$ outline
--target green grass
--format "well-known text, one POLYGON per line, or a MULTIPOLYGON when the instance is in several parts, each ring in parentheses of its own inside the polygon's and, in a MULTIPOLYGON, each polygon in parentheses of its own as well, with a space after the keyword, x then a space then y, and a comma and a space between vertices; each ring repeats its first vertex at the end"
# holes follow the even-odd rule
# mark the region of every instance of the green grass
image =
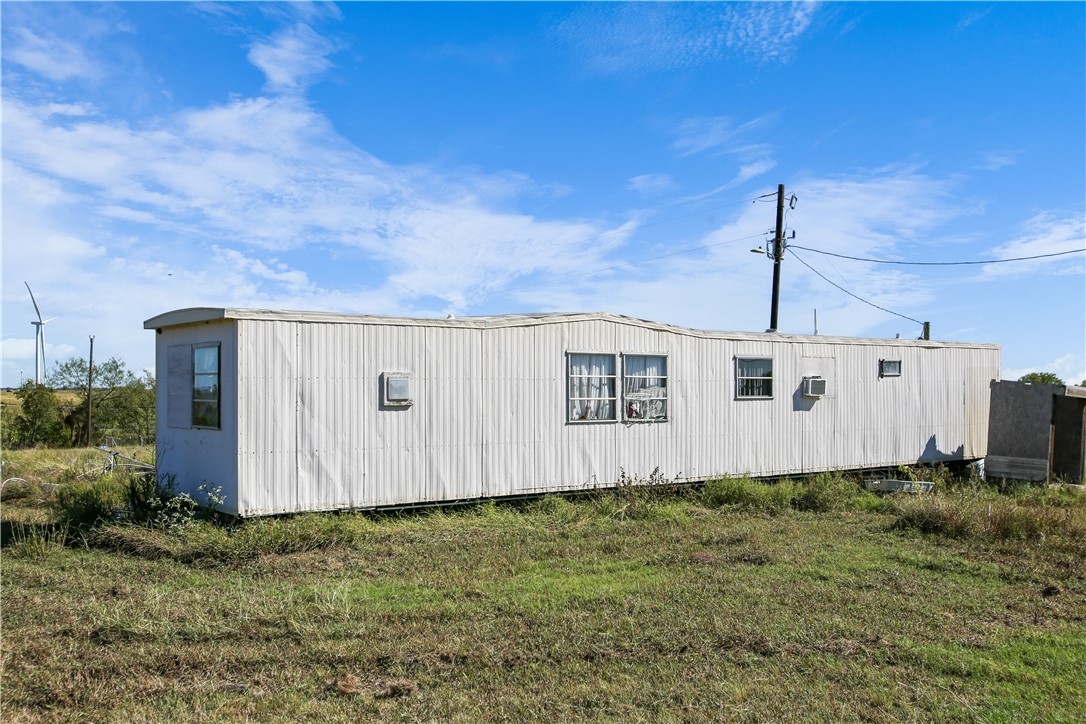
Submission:
MULTIPOLYGON (((1075 534, 1086 512, 1086 496, 1023 489, 1004 494, 963 488, 942 496, 874 498, 830 475, 813 483, 796 481, 776 487, 745 478, 682 491, 629 488, 578 499, 547 497, 535 501, 397 514, 300 515, 219 527, 201 521, 173 532, 117 522, 77 531, 26 524, 2 553, 3 669, 0 720, 257 720, 727 720, 732 719, 1078 721, 1086 707, 1086 556, 1075 534), (988 524, 987 505, 1038 514, 1041 536, 1004 535, 988 524), (969 521, 964 530, 912 524, 945 504, 969 521), (968 516, 983 510, 984 526, 968 516)), ((27 500, 18 496, 3 506, 4 521, 27 500)))

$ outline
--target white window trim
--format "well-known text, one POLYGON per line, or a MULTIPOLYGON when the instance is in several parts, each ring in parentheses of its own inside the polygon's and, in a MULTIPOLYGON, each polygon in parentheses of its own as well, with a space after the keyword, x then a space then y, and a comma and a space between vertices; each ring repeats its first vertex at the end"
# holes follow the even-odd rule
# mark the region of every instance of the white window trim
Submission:
POLYGON ((570 424, 612 424, 619 421, 618 409, 619 403, 619 384, 621 379, 618 368, 619 354, 612 351, 567 350, 564 360, 564 376, 566 404, 566 421, 570 424), (571 396, 570 383, 572 376, 571 363, 573 355, 610 356, 613 361, 613 374, 609 376, 612 380, 613 397, 607 398, 575 398, 571 396), (599 419, 579 419, 571 417, 572 413, 572 404, 574 400, 596 400, 610 399, 612 406, 612 417, 599 419))
POLYGON ((776 385, 774 385, 775 359, 770 356, 749 355, 735 355, 733 367, 735 378, 735 400, 761 400, 774 399, 776 385), (770 377, 741 377, 739 373, 739 366, 741 361, 769 361, 771 365, 770 373, 770 377), (742 380, 769 380, 771 392, 771 395, 742 395, 740 388, 742 380))
POLYGON ((670 358, 668 354, 659 352, 621 352, 622 362, 622 401, 621 410, 622 420, 627 423, 664 423, 669 422, 671 417, 670 398, 670 358), (626 368, 626 360, 630 357, 663 357, 665 366, 665 374, 661 376, 664 381, 664 396, 656 399, 663 399, 665 404, 665 416, 658 418, 633 418, 628 416, 628 410, 626 386, 627 373, 626 368))

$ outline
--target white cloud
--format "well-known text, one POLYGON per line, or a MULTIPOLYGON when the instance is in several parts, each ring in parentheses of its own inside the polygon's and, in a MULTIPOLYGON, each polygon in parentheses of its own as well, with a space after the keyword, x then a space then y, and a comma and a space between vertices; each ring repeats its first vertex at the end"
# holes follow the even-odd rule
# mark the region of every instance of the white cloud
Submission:
POLYGON ((978 168, 988 171, 994 171, 1016 164, 1019 153, 1008 151, 991 151, 983 154, 980 162, 978 168))
MULTIPOLYGON (((8 337, 2 341, 2 365, 5 372, 4 377, 13 387, 20 380, 33 379, 35 371, 35 351, 36 341, 34 337, 24 338, 8 337)), ((46 341, 42 372, 44 378, 56 363, 64 361, 77 354, 76 349, 68 344, 54 345, 48 341, 50 325, 46 325, 46 341)))
POLYGON ((272 262, 276 266, 275 270, 262 261, 248 257, 236 250, 214 247, 214 261, 227 265, 236 271, 245 271, 252 276, 274 282, 283 286, 288 293, 297 294, 305 292, 312 292, 314 288, 305 272, 300 270, 290 269, 286 264, 272 262))
POLYGON ((755 143, 745 140, 754 131, 766 127, 776 120, 777 114, 772 112, 737 125, 731 117, 723 116, 684 119, 676 128, 676 138, 671 147, 682 156, 688 156, 709 151, 714 151, 751 156, 762 155, 770 149, 766 144, 755 143))
POLYGON ((627 188, 645 196, 655 195, 672 189, 676 187, 676 182, 670 175, 661 173, 656 173, 652 174, 644 174, 633 177, 628 181, 627 188))
POLYGON ((595 4, 580 8, 558 26, 557 33, 583 56, 591 69, 604 73, 652 70, 672 70, 718 61, 732 54, 757 62, 788 61, 799 39, 810 26, 817 3, 803 2, 725 3, 647 3, 595 4))
MULTIPOLYGON (((992 253, 996 258, 1005 259, 1051 254, 1086 248, 1086 216, 1080 213, 1062 216, 1052 212, 1041 212, 1025 222, 1019 235, 994 249, 992 253)), ((1035 274, 1043 270, 1052 273, 1082 273, 1084 254, 1072 254, 1017 262, 987 265, 982 268, 981 279, 1002 279, 1018 276, 1035 274)))
POLYGON ((734 188, 775 168, 778 164, 772 159, 764 158, 748 164, 742 164, 733 178, 721 185, 716 187, 709 191, 688 197, 685 201, 696 201, 708 198, 724 191, 734 188))
POLYGON ((7 41, 8 47, 4 49, 5 58, 53 81, 65 81, 75 78, 95 79, 101 76, 102 70, 96 62, 92 61, 82 46, 69 40, 63 40, 53 35, 39 34, 26 27, 21 27, 14 30, 11 39, 7 41))
POLYGON ((276 92, 301 92, 332 66, 327 56, 336 51, 334 44, 305 24, 296 24, 279 32, 270 38, 254 43, 248 55, 250 61, 265 73, 267 89, 276 92))
MULTIPOLYGON (((706 329, 759 330, 768 327, 772 266, 764 256, 749 253, 750 247, 759 246, 773 220, 772 204, 747 204, 736 218, 682 248, 708 247, 692 252, 638 262, 654 254, 623 255, 629 265, 614 262, 584 266, 584 273, 543 284, 511 290, 523 307, 547 310, 600 309, 706 329)), ((902 246, 925 238, 935 229, 963 212, 951 195, 951 183, 923 175, 910 168, 887 168, 855 176, 803 180, 794 184, 801 201, 790 223, 800 231, 796 243, 856 255, 892 254, 902 246)), ((914 337, 920 334, 919 325, 887 314, 847 295, 820 279, 790 255, 785 262, 780 320, 782 332, 811 333, 813 309, 818 308, 822 334, 863 335, 879 329, 888 337, 895 332, 914 337)), ((883 307, 919 319, 935 297, 922 276, 859 262, 834 263, 815 254, 799 252, 812 266, 843 287, 883 307)))
POLYGON ((990 6, 981 10, 972 11, 961 18, 956 25, 956 31, 960 32, 970 27, 988 15, 992 9, 990 6))
POLYGON ((727 18, 727 43, 730 48, 738 50, 750 57, 763 61, 789 59, 797 39, 809 28, 817 3, 811 2, 782 3, 751 3, 743 5, 730 6, 727 18))
POLYGON ((1002 371, 1001 379, 1017 380, 1024 375, 1035 372, 1046 372, 1053 373, 1067 384, 1072 385, 1079 385, 1086 377, 1086 363, 1081 356, 1067 354, 1050 361, 1022 368, 1006 369, 1002 371))
MULTIPOLYGON (((67 329, 135 329, 146 318, 167 309, 200 305, 268 306, 407 314, 463 311, 523 276, 564 273, 596 263, 628 237, 629 229, 612 234, 597 220, 554 221, 497 209, 496 200, 514 202, 528 195, 560 196, 563 188, 539 185, 520 173, 440 172, 421 165, 392 167, 349 144, 297 95, 237 100, 136 125, 97 118, 61 116, 22 100, 5 98, 4 131, 12 174, 5 173, 5 203, 17 193, 26 203, 4 215, 5 239, 33 232, 41 244, 5 255, 5 279, 29 273, 39 252, 52 260, 43 292, 59 308, 86 310, 89 298, 101 312, 67 315, 67 329), (311 278, 309 271, 268 258, 303 249, 321 259, 346 254, 359 269, 348 284, 326 289, 311 278), (13 185, 28 181, 54 192, 38 198, 13 185)), ((138 349, 130 359, 147 359, 138 349)))

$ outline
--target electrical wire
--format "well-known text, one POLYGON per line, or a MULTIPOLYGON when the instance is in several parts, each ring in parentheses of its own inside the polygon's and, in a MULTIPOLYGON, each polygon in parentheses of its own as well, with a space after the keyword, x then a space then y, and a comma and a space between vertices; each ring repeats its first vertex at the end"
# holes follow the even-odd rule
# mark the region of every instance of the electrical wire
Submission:
POLYGON ((801 246, 789 243, 788 248, 796 248, 815 253, 852 260, 873 263, 901 265, 936 266, 979 265, 1022 261, 1053 257, 1086 252, 1086 248, 1070 250, 1046 254, 991 260, 975 260, 944 262, 930 262, 908 261, 884 260, 858 257, 801 246))
MULTIPOLYGON (((850 296, 866 304, 889 314, 923 325, 923 322, 903 314, 898 313, 878 305, 863 298, 846 289, 828 278, 809 264, 794 252, 790 252, 792 256, 825 281, 850 296)), ((788 245, 785 249, 790 251, 795 245, 788 245)))

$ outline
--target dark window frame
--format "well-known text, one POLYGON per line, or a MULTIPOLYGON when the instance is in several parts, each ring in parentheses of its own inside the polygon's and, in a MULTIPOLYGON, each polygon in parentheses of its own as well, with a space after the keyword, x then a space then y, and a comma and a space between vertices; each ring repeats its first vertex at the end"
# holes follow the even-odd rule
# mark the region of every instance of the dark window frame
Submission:
POLYGON ((222 375, 221 342, 194 344, 192 348, 192 412, 191 427, 195 429, 221 430, 222 417, 221 412, 221 383, 222 375), (203 369, 199 363, 199 357, 204 350, 215 350, 214 363, 214 371, 203 369))
POLYGON ((735 400, 763 400, 774 399, 773 379, 775 362, 774 357, 761 356, 736 356, 734 365, 735 375, 735 400), (759 375, 743 374, 742 366, 744 362, 769 362, 769 375, 759 375), (767 388, 765 392, 760 392, 759 388, 767 388))
POLYGON ((879 359, 879 378, 892 377, 898 377, 902 376, 902 361, 899 359, 879 359), (896 365, 896 371, 891 371, 889 365, 896 365))

